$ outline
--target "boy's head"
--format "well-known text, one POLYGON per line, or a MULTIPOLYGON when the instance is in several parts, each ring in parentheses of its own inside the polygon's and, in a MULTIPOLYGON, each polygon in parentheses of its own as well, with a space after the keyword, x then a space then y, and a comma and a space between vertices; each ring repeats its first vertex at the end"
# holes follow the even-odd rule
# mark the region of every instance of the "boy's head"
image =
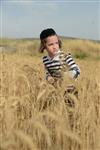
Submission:
POLYGON ((55 35, 56 35, 56 32, 51 28, 50 28, 43 30, 40 34, 40 40, 43 40, 50 36, 55 35))
POLYGON ((47 49, 46 44, 48 41, 47 39, 50 37, 54 37, 53 36, 57 37, 58 42, 59 46, 60 49, 61 47, 61 41, 56 33, 54 29, 50 28, 48 28, 44 30, 40 33, 40 41, 41 39, 40 50, 39 48, 40 52, 43 52, 45 48, 46 49, 47 49))

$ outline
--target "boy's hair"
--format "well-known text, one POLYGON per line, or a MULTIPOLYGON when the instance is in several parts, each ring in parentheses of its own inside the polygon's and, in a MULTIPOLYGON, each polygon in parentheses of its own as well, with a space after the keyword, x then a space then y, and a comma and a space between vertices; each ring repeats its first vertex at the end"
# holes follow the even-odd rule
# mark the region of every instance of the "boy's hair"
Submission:
POLYGON ((50 28, 43 30, 40 34, 40 39, 42 40, 50 36, 55 35, 56 35, 56 32, 51 28, 50 28))
POLYGON ((58 37, 59 47, 60 49, 61 47, 61 43, 62 45, 60 38, 59 38, 54 30, 55 29, 49 28, 48 28, 44 30, 40 33, 40 39, 41 41, 39 50, 42 54, 45 48, 46 39, 45 41, 45 39, 50 36, 56 35, 58 37))

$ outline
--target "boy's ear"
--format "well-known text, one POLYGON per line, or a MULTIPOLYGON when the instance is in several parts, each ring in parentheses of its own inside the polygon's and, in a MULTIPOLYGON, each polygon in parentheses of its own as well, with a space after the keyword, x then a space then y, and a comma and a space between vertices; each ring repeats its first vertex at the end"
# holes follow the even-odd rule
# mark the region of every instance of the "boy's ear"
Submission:
POLYGON ((42 54, 46 48, 46 46, 45 41, 41 41, 39 50, 42 54))

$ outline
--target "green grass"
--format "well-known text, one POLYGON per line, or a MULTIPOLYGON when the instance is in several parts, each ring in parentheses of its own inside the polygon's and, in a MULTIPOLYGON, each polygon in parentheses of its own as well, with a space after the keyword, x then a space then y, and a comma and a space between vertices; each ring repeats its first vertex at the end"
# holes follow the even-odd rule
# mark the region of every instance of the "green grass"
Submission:
POLYGON ((83 52, 76 52, 74 55, 74 57, 80 59, 84 59, 89 58, 89 55, 87 53, 83 52))

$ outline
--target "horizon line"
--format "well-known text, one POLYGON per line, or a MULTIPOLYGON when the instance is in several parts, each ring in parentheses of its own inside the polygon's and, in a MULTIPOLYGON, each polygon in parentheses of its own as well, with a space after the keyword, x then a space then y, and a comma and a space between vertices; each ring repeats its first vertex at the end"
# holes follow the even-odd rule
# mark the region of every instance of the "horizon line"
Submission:
MULTIPOLYGON (((9 39, 7 40, 13 39, 11 40, 16 40, 29 39, 35 39, 40 40, 40 38, 38 37, 0 37, 0 40, 5 39, 9 39)), ((60 38, 70 39, 74 39, 85 40, 89 40, 96 41, 100 41, 100 39, 97 39, 85 38, 76 37, 68 36, 59 35, 60 38)))

